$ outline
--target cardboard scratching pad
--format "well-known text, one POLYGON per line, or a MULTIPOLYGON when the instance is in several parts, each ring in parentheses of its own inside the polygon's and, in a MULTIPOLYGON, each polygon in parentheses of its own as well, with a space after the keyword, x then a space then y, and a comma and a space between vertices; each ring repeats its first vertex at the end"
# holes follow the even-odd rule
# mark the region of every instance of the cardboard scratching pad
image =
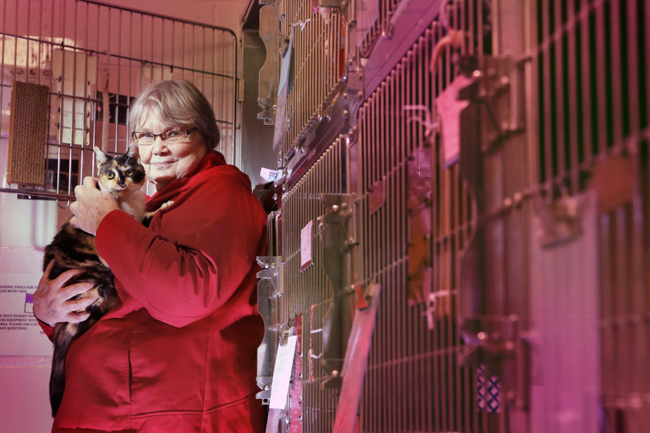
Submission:
POLYGON ((48 118, 49 86, 39 85, 22 82, 14 82, 12 89, 8 157, 8 168, 7 179, 8 183, 31 185, 43 185, 45 176, 45 152, 47 136, 48 118))

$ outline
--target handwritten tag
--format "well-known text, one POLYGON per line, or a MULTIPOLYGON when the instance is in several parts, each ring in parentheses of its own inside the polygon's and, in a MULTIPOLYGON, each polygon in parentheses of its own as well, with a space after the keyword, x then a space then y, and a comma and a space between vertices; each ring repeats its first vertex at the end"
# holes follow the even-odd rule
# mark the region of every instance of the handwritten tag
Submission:
POLYGON ((287 345, 278 347, 273 376, 270 403, 270 409, 284 409, 286 406, 295 351, 297 339, 296 335, 288 337, 287 345))
POLYGON ((436 106, 441 119, 443 144, 443 155, 445 167, 448 167, 458 161, 460 150, 460 113, 469 105, 470 101, 458 100, 457 97, 459 90, 472 84, 472 80, 460 74, 436 99, 436 106))
POLYGON ((313 219, 301 230, 300 243, 300 270, 303 271, 312 265, 312 233, 313 219))

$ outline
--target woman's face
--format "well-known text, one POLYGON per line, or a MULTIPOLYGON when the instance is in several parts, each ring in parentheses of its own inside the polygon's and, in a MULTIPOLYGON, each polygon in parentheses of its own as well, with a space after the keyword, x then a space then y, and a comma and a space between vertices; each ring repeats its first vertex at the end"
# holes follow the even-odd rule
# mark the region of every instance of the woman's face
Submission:
MULTIPOLYGON (((141 161, 145 168, 147 179, 155 185, 157 191, 160 191, 174 179, 183 179, 197 167, 207 152, 203 138, 198 131, 194 131, 185 138, 182 142, 169 144, 157 136, 153 144, 147 146, 139 145, 139 153, 141 161)), ((136 129, 137 132, 146 132, 158 134, 172 130, 186 130, 192 127, 179 128, 158 119, 155 113, 150 113, 140 124, 136 129)))

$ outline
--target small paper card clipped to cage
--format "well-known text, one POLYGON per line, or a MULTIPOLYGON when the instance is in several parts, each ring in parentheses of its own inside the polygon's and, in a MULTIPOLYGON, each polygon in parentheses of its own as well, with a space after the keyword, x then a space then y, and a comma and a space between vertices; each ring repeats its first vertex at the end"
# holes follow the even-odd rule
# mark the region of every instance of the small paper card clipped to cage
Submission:
POLYGON ((47 86, 16 81, 13 85, 12 89, 8 155, 8 164, 7 183, 39 186, 44 183, 45 157, 45 146, 47 138, 49 87, 47 86))

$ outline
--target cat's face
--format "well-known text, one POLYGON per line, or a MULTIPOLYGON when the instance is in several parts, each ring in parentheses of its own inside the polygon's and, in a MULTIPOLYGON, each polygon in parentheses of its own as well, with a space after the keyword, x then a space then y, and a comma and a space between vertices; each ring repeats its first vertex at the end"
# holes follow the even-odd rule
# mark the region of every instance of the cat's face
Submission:
POLYGON ((100 189, 104 191, 118 192, 127 190, 132 191, 139 190, 142 186, 145 180, 145 168, 138 162, 137 146, 132 146, 126 154, 114 157, 106 154, 96 147, 95 148, 97 166, 100 189))

